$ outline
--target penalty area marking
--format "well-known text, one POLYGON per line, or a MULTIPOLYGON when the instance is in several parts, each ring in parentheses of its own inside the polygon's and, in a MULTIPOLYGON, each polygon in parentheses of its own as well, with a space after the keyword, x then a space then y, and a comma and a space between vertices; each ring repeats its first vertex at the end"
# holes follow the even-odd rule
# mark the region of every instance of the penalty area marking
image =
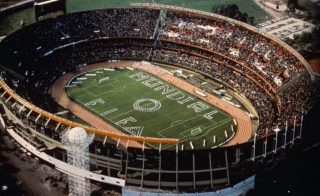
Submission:
MULTIPOLYGON (((204 130, 206 131, 201 133, 203 134, 198 135, 195 137, 190 137, 189 138, 190 134, 186 134, 184 133, 188 132, 192 133, 190 131, 197 128, 198 127, 202 127, 202 129, 203 129, 202 125, 197 126, 187 130, 181 133, 178 134, 183 136, 181 137, 179 137, 180 143, 181 143, 190 139, 195 140, 201 137, 205 136, 211 131, 229 122, 231 118, 226 119, 221 121, 213 127, 207 130, 204 130), (188 139, 185 139, 186 138, 188 139)), ((165 136, 161 134, 164 138, 165 136)))
POLYGON ((178 121, 173 121, 175 122, 171 123, 171 127, 177 126, 176 125, 176 123, 179 123, 185 121, 183 120, 176 120, 178 121))
POLYGON ((163 132, 170 128, 174 127, 188 121, 198 117, 202 116, 202 114, 195 116, 185 120, 179 120, 181 121, 177 123, 173 126, 168 127, 163 129, 159 131, 158 131, 157 135, 158 134, 165 138, 165 136, 161 133, 163 132))
POLYGON ((182 138, 179 139, 188 138, 186 137, 192 138, 189 136, 193 136, 191 137, 198 135, 202 133, 203 126, 202 125, 198 125, 198 126, 193 127, 178 134, 183 136, 182 137, 182 138))
MULTIPOLYGON (((219 124, 218 124, 214 127, 208 130, 206 130, 206 132, 197 136, 198 137, 192 138, 192 140, 196 140, 208 134, 208 132, 228 122, 230 122, 230 117, 229 119, 221 121, 220 122, 219 124)), ((219 144, 217 144, 217 146, 221 145, 231 140, 235 133, 234 131, 232 135, 232 136, 227 139, 226 141, 222 142, 219 144)), ((182 143, 186 141, 190 140, 190 138, 184 139, 188 136, 186 136, 182 138, 179 138, 181 144, 182 143)), ((171 147, 172 146, 174 145, 172 144, 165 144, 167 145, 163 145, 162 149, 166 149, 171 147)))

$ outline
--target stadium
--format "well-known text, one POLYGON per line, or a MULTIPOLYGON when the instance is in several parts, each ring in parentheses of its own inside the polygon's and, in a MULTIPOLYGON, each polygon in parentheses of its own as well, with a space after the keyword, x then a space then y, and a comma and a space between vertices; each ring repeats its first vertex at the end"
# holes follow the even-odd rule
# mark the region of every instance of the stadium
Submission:
POLYGON ((218 15, 190 9, 157 4, 134 4, 132 8, 103 9, 77 12, 43 20, 22 28, 0 41, 0 57, 1 79, 0 83, 1 125, 15 141, 32 154, 63 173, 88 180, 93 184, 108 184, 121 189, 123 195, 176 195, 180 193, 204 195, 240 195, 253 188, 255 172, 270 168, 295 149, 301 140, 303 119, 319 96, 319 80, 301 55, 285 43, 244 23, 218 15), (89 135, 89 171, 75 169, 66 164, 68 157, 62 135, 76 127, 83 128, 89 135))

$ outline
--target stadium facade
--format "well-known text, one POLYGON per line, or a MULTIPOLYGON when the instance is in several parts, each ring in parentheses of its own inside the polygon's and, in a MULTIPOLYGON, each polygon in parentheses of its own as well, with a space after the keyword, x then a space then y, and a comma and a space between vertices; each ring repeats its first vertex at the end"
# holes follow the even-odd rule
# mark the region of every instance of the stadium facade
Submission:
POLYGON ((169 6, 142 4, 136 4, 136 8, 110 9, 88 11, 69 14, 35 23, 11 34, 0 43, 0 66, 2 79, 0 83, 1 111, 1 127, 24 148, 58 170, 69 175, 122 187, 124 195, 137 195, 141 194, 152 195, 152 191, 168 194, 204 192, 211 195, 215 193, 240 195, 252 187, 256 172, 270 168, 294 149, 302 137, 302 129, 303 117, 312 106, 316 97, 318 80, 313 74, 308 64, 298 53, 284 43, 243 23, 217 15, 199 11, 169 6), (55 115, 58 107, 48 92, 53 82, 67 72, 95 63, 111 60, 126 60, 158 62, 190 69, 224 83, 250 100, 258 112, 260 125, 249 141, 230 146, 197 150, 182 150, 178 139, 173 138, 159 138, 141 137, 111 132, 83 125, 55 115), (90 171, 79 169, 67 164, 66 148, 62 142, 61 133, 75 127, 83 127, 90 135, 92 142, 89 147, 90 171), (162 150, 161 145, 167 143, 176 144, 176 150, 162 150), (121 145, 130 142, 141 142, 143 148, 121 145), (159 147, 153 149, 145 147, 148 142, 159 147), (96 169, 102 171, 95 174, 96 169))

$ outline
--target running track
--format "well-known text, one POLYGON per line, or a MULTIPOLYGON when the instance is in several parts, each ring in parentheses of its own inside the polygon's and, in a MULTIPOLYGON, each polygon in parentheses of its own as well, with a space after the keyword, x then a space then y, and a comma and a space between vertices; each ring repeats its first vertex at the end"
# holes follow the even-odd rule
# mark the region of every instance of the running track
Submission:
MULTIPOLYGON (((75 76, 87 71, 98 68, 105 67, 133 67, 134 61, 122 61, 120 62, 116 62, 108 63, 106 62, 89 65, 83 68, 67 73, 54 82, 50 90, 52 98, 64 108, 70 110, 74 115, 83 120, 87 122, 92 126, 97 128, 115 132, 122 133, 122 132, 104 121, 76 103, 69 99, 65 91, 65 85, 75 76)), ((246 142, 250 139, 253 133, 253 128, 251 120, 247 113, 240 109, 212 95, 207 93, 207 97, 198 97, 211 104, 226 112, 234 118, 237 123, 237 129, 234 137, 227 143, 223 146, 229 146, 246 142)), ((173 76, 166 72, 159 73, 159 72, 154 73, 149 69, 145 69, 143 70, 152 74, 156 74, 160 78, 192 94, 197 90, 202 92, 202 90, 181 79, 177 77, 173 76)), ((120 144, 124 146, 128 145, 132 147, 143 147, 139 142, 131 141, 125 141, 121 140, 120 144)), ((141 70, 143 67, 141 65, 141 70)))

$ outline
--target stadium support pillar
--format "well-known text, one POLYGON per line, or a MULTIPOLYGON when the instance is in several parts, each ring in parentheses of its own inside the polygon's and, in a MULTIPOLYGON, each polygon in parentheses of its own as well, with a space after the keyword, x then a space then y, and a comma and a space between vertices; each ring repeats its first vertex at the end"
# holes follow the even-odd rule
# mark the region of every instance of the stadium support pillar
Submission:
POLYGON ((27 127, 29 127, 29 119, 27 115, 27 127))
POLYGON ((211 188, 213 188, 213 182, 212 167, 212 162, 211 151, 209 151, 209 162, 210 176, 210 180, 211 188))
POLYGON ((265 139, 263 147, 264 147, 263 152, 263 157, 265 158, 266 157, 267 149, 267 144, 268 140, 267 142, 268 137, 265 137, 265 139))
POLYGON ((277 127, 278 128, 274 129, 275 135, 276 135, 274 139, 274 147, 273 152, 276 153, 277 151, 278 136, 278 132, 281 130, 277 127))
MULTIPOLYGON (((96 145, 92 145, 94 146, 93 151, 94 149, 93 154, 95 154, 96 156, 97 152, 97 146, 96 145)), ((91 143, 92 143, 92 142, 91 141, 91 143)), ((96 160, 97 160, 97 159, 96 158, 96 160)))
POLYGON ((286 148, 287 136, 288 127, 288 123, 286 120, 286 123, 285 130, 283 134, 284 134, 284 140, 282 148, 285 149, 286 148))
POLYGON ((143 160, 142 164, 141 177, 141 183, 140 187, 143 188, 144 174, 145 160, 145 154, 143 151, 143 160))
POLYGON ((110 154, 110 150, 111 149, 107 148, 107 152, 109 159, 108 157, 107 162, 107 172, 109 177, 111 175, 110 164, 109 158, 110 158, 111 157, 110 154))
POLYGON ((94 140, 95 138, 95 133, 93 133, 90 139, 91 144, 94 140))
POLYGON ((304 117, 302 114, 301 119, 300 130, 299 137, 297 138, 301 139, 302 138, 302 134, 303 122, 304 117))
POLYGON ((41 116, 41 114, 39 114, 35 120, 35 125, 34 123, 35 131, 37 131, 37 122, 41 116))
POLYGON ((277 151, 277 142, 278 136, 278 132, 276 132, 276 135, 274 139, 274 148, 273 152, 276 153, 277 151))
POLYGON ((256 134, 255 132, 254 137, 252 148, 252 159, 251 157, 252 161, 255 161, 255 157, 256 151, 255 153, 256 143, 257 132, 256 134))
POLYGON ((5 102, 6 103, 13 97, 11 96, 9 96, 5 102))
POLYGON ((51 138, 54 138, 54 130, 51 130, 51 138))
POLYGON ((240 148, 238 148, 240 147, 236 148, 235 158, 235 162, 238 163, 240 162, 240 148))
POLYGON ((296 127, 296 115, 294 118, 294 126, 292 130, 293 132, 292 138, 290 143, 293 144, 294 144, 295 137, 296 127))
POLYGON ((67 156, 65 152, 62 152, 62 161, 65 162, 66 162, 66 156, 67 156))
POLYGON ((120 153, 120 159, 121 167, 122 169, 123 161, 123 150, 121 150, 120 153))
POLYGON ((35 123, 37 123, 37 122, 41 116, 41 114, 39 114, 35 120, 35 123))
POLYGON ((192 155, 193 167, 193 188, 196 189, 196 185, 195 172, 195 158, 194 151, 192 155))
POLYGON ((225 157, 226 167, 226 171, 227 177, 228 185, 230 185, 230 179, 229 172, 229 168, 228 159, 227 150, 225 150, 225 157))
POLYGON ((176 189, 178 192, 178 186, 179 182, 178 175, 178 157, 179 147, 177 143, 176 146, 176 189))
POLYGON ((46 128, 51 119, 49 117, 44 126, 46 128))
MULTIPOLYGON (((24 108, 25 110, 25 106, 23 106, 19 109, 18 113, 21 121, 23 122, 23 115, 22 117, 21 112, 24 108)), ((17 102, 13 103, 16 104, 16 103, 17 102)), ((13 105, 12 107, 14 107, 13 105)))
POLYGON ((119 148, 120 140, 122 139, 118 138, 117 143, 116 147, 117 145, 117 150, 119 148))
POLYGON ((59 122, 55 128, 55 131, 57 131, 61 124, 61 122, 59 122))
POLYGON ((31 109, 27 115, 27 119, 28 119, 32 112, 32 111, 31 109))
POLYGON ((128 165, 128 161, 129 155, 127 151, 126 156, 126 161, 125 174, 125 181, 127 179, 127 175, 128 165))
POLYGON ((107 140, 107 136, 106 135, 103 141, 103 145, 105 146, 107 140))
POLYGON ((20 114, 23 109, 25 109, 25 106, 22 106, 19 111, 18 113, 20 114))
POLYGON ((158 180, 158 187, 160 190, 161 186, 161 161, 162 163, 161 156, 161 151, 159 151, 159 164, 158 173, 159 171, 158 180))
POLYGON ((5 91, 1 96, 1 98, 8 92, 5 91))

